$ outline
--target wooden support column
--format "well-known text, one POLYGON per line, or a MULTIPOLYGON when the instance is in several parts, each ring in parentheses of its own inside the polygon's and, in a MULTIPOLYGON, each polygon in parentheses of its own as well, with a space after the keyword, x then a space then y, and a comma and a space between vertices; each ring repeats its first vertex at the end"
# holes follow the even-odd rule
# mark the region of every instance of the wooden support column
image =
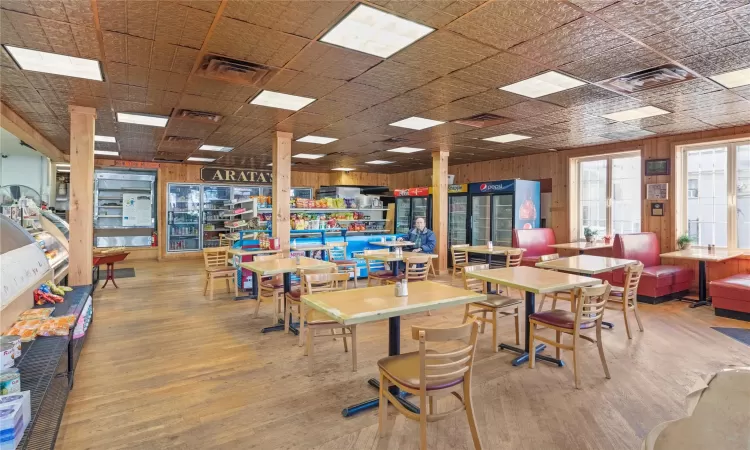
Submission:
POLYGON ((69 243, 69 286, 92 284, 93 230, 94 142, 96 109, 88 107, 70 106, 70 192, 69 215, 70 238, 69 243))
POLYGON ((433 213, 432 222, 433 231, 436 236, 437 243, 435 251, 438 255, 435 267, 439 274, 447 272, 448 262, 448 163, 449 151, 432 151, 433 164, 432 183, 432 199, 433 203, 432 208, 433 213))
POLYGON ((272 175, 273 179, 272 188, 272 233, 274 237, 278 237, 280 241, 280 247, 283 253, 288 254, 290 247, 290 223, 291 163, 291 147, 292 133, 277 131, 273 134, 272 151, 272 175))

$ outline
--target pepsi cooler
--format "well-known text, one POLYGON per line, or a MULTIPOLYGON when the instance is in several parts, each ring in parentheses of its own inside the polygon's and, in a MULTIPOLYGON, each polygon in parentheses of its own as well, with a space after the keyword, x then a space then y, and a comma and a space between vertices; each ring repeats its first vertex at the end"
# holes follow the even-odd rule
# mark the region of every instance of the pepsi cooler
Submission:
POLYGON ((491 240, 495 246, 511 246, 513 229, 531 229, 540 227, 540 182, 516 179, 476 183, 469 184, 469 191, 471 235, 471 245, 486 245, 491 240))

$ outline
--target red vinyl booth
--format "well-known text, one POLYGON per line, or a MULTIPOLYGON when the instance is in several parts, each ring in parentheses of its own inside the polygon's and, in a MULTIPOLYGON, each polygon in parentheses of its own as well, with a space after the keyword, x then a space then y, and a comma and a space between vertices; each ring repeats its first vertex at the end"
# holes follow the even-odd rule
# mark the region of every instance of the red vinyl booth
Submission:
POLYGON ((750 274, 737 274, 723 279, 710 282, 710 291, 716 315, 750 321, 750 274))
POLYGON ((557 253, 556 249, 548 246, 556 243, 554 232, 551 228, 540 228, 536 229, 513 229, 512 240, 512 247, 517 248, 524 248, 525 250, 522 261, 522 265, 527 266, 534 266, 539 260, 540 256, 550 254, 557 253))
MULTIPOLYGON (((673 294, 688 290, 694 278, 693 270, 685 267, 661 264, 659 243, 655 233, 616 234, 613 245, 613 257, 641 261, 644 265, 644 270, 638 287, 639 301, 643 296, 652 298, 645 301, 657 302, 670 300, 673 294)), ((612 273, 612 284, 620 286, 624 283, 624 270, 617 270, 612 273)))

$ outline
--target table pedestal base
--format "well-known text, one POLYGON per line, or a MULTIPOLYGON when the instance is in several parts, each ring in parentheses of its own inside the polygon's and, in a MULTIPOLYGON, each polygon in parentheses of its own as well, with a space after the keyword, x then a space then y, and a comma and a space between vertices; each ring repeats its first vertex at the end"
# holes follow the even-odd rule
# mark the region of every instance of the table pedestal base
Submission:
MULTIPOLYGON (((511 362, 513 366, 518 366, 527 362, 530 354, 524 349, 505 344, 500 344, 498 349, 507 350, 517 353, 522 354, 511 362)), ((536 354, 536 360, 549 362, 557 365, 560 367, 564 367, 564 361, 560 360, 544 355, 538 354, 546 348, 546 344, 540 344, 535 348, 536 354)))
POLYGON ((707 306, 711 305, 711 300, 707 294, 707 285, 706 266, 706 262, 700 259, 699 264, 699 292, 698 301, 690 305, 691 308, 694 308, 702 306, 707 306))
MULTIPOLYGON (((351 406, 347 407, 342 410, 342 416, 349 417, 363 411, 379 407, 379 398, 376 397, 351 406)), ((407 400, 406 397, 412 394, 402 391, 399 392, 395 386, 390 387, 392 393, 406 409, 416 414, 420 413, 419 408, 415 405, 407 400)), ((380 385, 379 380, 372 378, 368 380, 368 384, 376 389, 380 390, 380 385)))

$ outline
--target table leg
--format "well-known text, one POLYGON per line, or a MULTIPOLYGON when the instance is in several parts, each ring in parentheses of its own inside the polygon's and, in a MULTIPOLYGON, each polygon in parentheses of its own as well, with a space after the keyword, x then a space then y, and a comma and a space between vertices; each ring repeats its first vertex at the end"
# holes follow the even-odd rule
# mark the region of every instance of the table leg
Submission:
POLYGON ((109 265, 108 263, 108 268, 110 268, 110 278, 116 288, 120 288, 118 287, 115 281, 114 270, 114 263, 110 263, 109 265))
POLYGON ((290 324, 289 329, 293 334, 298 335, 299 332, 297 328, 295 323, 291 322, 291 311, 286 311, 286 295, 291 289, 291 273, 283 273, 284 295, 284 303, 285 307, 284 312, 284 319, 280 319, 278 324, 268 327, 262 328, 260 332, 265 333, 275 331, 284 331, 284 320, 290 320, 290 324))
MULTIPOLYGON (((525 339, 523 348, 520 348, 505 344, 500 344, 499 348, 503 350, 508 350, 522 354, 511 362, 513 366, 518 366, 528 361, 529 351, 530 324, 529 317, 535 310, 535 294, 527 291, 525 295, 525 339)), ((561 360, 546 356, 537 354, 535 359, 556 364, 560 367, 564 367, 564 362, 561 360)), ((538 353, 543 351, 546 347, 543 343, 535 347, 534 351, 538 353)))
POLYGON ((694 303, 689 307, 693 308, 710 304, 710 300, 707 295, 707 286, 706 265, 706 261, 700 260, 699 263, 699 301, 694 303))
MULTIPOLYGON (((486 257, 486 263, 491 270, 491 264, 492 256, 491 254, 487 254, 486 257)), ((495 292, 492 291, 492 287, 490 282, 487 282, 486 285, 486 292, 491 294, 495 292)))
MULTIPOLYGON (((389 318, 389 356, 400 354, 400 316, 389 318)), ((343 417, 349 417, 357 413, 374 408, 379 407, 379 398, 376 397, 347 407, 342 410, 343 417)), ((401 391, 395 386, 391 386, 389 390, 399 401, 404 407, 415 414, 419 414, 419 408, 407 400, 408 393, 401 391)), ((368 384, 376 389, 380 388, 379 380, 372 378, 368 380, 368 384)))
MULTIPOLYGON (((248 295, 244 295, 238 296, 234 298, 235 301, 249 299, 257 299, 255 300, 260 301, 258 298, 259 282, 260 282, 259 278, 255 272, 251 272, 252 274, 252 284, 251 293, 248 295)), ((238 269, 238 283, 240 283, 240 288, 241 290, 242 277, 242 273, 241 269, 238 269)))
POLYGON ((399 275, 399 271, 400 261, 394 261, 392 262, 393 266, 393 275, 394 277, 399 275))

